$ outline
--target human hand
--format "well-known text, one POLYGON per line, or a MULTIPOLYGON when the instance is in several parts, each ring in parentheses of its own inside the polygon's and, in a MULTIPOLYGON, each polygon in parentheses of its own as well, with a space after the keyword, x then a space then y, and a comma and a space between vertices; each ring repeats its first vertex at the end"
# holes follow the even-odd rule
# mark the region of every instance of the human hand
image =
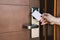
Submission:
POLYGON ((42 14, 41 25, 44 25, 48 23, 51 24, 55 24, 55 20, 56 18, 50 14, 48 13, 44 13, 42 14))

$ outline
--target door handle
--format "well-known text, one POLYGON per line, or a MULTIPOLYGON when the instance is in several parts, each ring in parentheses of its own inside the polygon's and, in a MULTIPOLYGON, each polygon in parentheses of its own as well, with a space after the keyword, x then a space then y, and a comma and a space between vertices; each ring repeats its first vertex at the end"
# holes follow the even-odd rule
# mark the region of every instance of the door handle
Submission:
POLYGON ((24 30, 25 29, 29 29, 38 28, 39 26, 40 25, 32 24, 30 25, 23 25, 24 30))

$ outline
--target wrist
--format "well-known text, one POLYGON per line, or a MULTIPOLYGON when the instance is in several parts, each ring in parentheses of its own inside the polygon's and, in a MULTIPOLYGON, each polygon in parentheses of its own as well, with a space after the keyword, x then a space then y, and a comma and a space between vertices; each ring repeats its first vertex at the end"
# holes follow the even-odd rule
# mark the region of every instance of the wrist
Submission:
POLYGON ((55 17, 53 17, 52 22, 54 24, 58 23, 57 22, 57 18, 55 17))
POLYGON ((54 24, 58 24, 60 22, 58 21, 59 19, 55 17, 54 24))

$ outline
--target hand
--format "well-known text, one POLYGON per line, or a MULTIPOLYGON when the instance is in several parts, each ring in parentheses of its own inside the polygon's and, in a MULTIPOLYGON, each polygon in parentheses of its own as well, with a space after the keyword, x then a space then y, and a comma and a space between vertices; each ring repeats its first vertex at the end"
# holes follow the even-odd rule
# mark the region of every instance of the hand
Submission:
POLYGON ((44 25, 48 23, 51 24, 55 24, 55 20, 56 18, 50 14, 48 13, 44 13, 42 14, 41 25, 44 25))

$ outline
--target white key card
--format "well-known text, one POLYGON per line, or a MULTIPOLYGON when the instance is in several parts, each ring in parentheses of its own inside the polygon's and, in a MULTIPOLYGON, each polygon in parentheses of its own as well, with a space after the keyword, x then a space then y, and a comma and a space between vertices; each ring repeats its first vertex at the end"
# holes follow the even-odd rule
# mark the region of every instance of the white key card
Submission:
POLYGON ((35 10, 32 14, 32 16, 38 20, 39 22, 41 19, 41 13, 38 12, 40 11, 35 10))

